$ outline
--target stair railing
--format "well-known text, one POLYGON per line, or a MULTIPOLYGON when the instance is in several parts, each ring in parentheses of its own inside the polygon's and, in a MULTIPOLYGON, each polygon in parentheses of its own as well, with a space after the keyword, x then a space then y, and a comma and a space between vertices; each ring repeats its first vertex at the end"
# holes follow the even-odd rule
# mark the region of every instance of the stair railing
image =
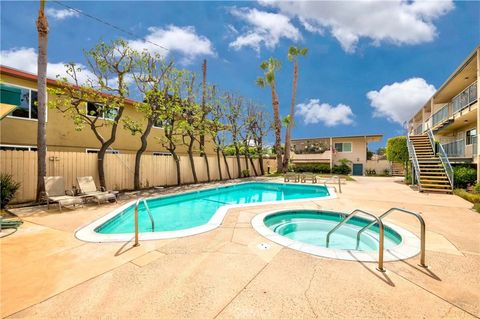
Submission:
POLYGON ((441 161, 448 178, 450 184, 453 190, 454 186, 454 176, 453 169, 449 161, 448 156, 445 151, 441 143, 438 143, 438 147, 437 149, 436 144, 434 138, 433 132, 430 128, 427 132, 434 154, 435 154, 439 157, 441 161))
MULTIPOLYGON (((410 134, 408 134, 407 139, 407 144, 409 155, 412 161, 417 179, 417 183, 420 191, 421 189, 421 183, 419 183, 420 175, 420 169, 417 156, 416 155, 415 149, 411 140, 410 139, 410 134)), ((413 178, 412 181, 414 180, 415 176, 411 177, 413 178)))

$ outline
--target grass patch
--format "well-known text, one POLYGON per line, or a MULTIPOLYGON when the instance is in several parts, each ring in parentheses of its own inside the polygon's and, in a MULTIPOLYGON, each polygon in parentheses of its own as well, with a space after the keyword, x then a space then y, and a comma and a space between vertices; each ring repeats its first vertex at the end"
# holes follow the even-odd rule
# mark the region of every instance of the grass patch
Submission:
POLYGON ((454 189, 453 193, 458 196, 474 204, 473 209, 478 212, 480 213, 480 193, 471 193, 464 189, 454 189))

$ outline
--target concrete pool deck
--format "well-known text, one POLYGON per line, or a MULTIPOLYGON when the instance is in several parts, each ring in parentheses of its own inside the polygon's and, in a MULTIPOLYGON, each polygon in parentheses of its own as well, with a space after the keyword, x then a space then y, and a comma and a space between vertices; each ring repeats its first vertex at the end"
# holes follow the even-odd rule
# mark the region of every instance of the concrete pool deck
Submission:
MULTIPOLYGON (((302 203, 281 203, 233 209, 227 214, 221 226, 209 232, 189 237, 141 242, 141 246, 132 248, 132 243, 86 243, 75 238, 73 231, 132 199, 120 200, 118 204, 97 205, 61 212, 38 207, 13 210, 26 222, 14 235, 0 239, 1 259, 1 316, 16 318, 114 317, 175 318, 318 318, 328 317, 437 318, 472 318, 480 316, 480 214, 471 210, 471 204, 453 195, 417 193, 394 178, 360 177, 344 184, 338 198, 329 200, 307 200, 302 203), (375 271, 376 264, 337 260, 317 257, 289 249, 269 241, 257 233, 250 225, 252 217, 265 211, 290 208, 328 209, 347 212, 359 207, 378 215, 390 207, 399 207, 421 212, 427 224, 427 270, 417 266, 418 256, 402 261, 385 263, 386 273, 375 271), (266 242, 271 248, 264 250, 258 246, 266 242)), ((393 213, 388 220, 417 234, 420 226, 414 217, 393 213)))

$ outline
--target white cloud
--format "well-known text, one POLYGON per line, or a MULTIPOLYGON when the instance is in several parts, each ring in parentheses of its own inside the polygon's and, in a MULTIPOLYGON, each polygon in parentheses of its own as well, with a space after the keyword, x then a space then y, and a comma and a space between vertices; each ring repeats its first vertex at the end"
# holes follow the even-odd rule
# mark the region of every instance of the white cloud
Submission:
POLYGON ((47 16, 55 20, 62 20, 73 17, 78 17, 79 13, 78 12, 71 9, 63 9, 47 8, 45 11, 47 16))
POLYGON ((374 45, 378 45, 383 42, 392 43, 397 45, 410 44, 416 44, 433 41, 437 35, 436 27, 433 22, 453 9, 454 5, 451 0, 437 1, 407 1, 401 0, 381 1, 280 1, 260 0, 261 4, 279 9, 282 14, 298 18, 307 31, 323 34, 327 31, 338 40, 345 51, 354 52, 358 43, 361 38, 367 38, 372 40, 374 45))
MULTIPOLYGON (((4 50, 0 51, 0 64, 37 75, 37 54, 34 48, 27 48, 23 47, 21 48, 15 48, 8 50, 4 50)), ((57 75, 70 79, 66 72, 65 62, 61 62, 57 63, 47 63, 47 75, 49 78, 56 79, 57 75)), ((93 79, 95 78, 90 71, 86 70, 85 66, 81 64, 77 64, 78 69, 79 68, 83 70, 77 74, 81 83, 85 83, 88 79, 88 78, 93 79)))
POLYGON ((129 41, 129 45, 134 49, 139 51, 146 50, 152 53, 157 53, 163 56, 167 55, 171 52, 177 52, 182 55, 182 59, 180 62, 184 64, 190 64, 196 58, 200 56, 215 56, 214 46, 208 38, 197 34, 195 28, 192 26, 180 27, 172 25, 169 25, 164 28, 154 27, 148 27, 149 34, 142 39, 133 40, 129 41), (150 41, 160 45, 168 49, 168 50, 163 49, 147 41, 150 41))
POLYGON ((238 8, 234 7, 229 11, 232 15, 246 22, 249 26, 244 33, 239 35, 235 40, 228 45, 237 51, 243 47, 250 47, 254 49, 258 52, 262 44, 271 49, 277 45, 281 38, 291 39, 289 40, 297 41, 302 38, 299 30, 292 24, 287 16, 277 13, 271 13, 250 8, 238 8))
POLYGON ((410 119, 413 114, 428 101, 429 98, 434 94, 436 90, 434 86, 427 83, 423 78, 413 78, 400 82, 396 82, 392 84, 383 86, 379 91, 371 91, 367 93, 367 96, 370 101, 371 105, 374 109, 373 117, 384 117, 391 121, 401 124, 410 119))
POLYGON ((297 105, 296 115, 303 117, 305 124, 316 124, 321 122, 328 127, 332 127, 341 124, 348 125, 353 123, 353 119, 354 115, 351 109, 348 105, 342 104, 338 104, 337 106, 333 106, 327 103, 322 103, 317 99, 310 99, 309 103, 302 103, 297 105))

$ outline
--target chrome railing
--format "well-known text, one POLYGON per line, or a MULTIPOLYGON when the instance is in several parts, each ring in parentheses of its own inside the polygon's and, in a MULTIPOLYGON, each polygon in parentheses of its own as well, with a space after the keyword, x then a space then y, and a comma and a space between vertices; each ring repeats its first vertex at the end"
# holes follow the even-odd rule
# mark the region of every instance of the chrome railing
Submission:
POLYGON ((414 132, 415 135, 421 135, 423 131, 423 124, 418 125, 415 129, 414 132))
POLYGON ((442 145, 448 157, 464 157, 465 155, 465 141, 466 140, 462 139, 461 140, 457 140, 452 142, 447 143, 443 143, 442 145))
POLYGON ((324 185, 326 189, 327 187, 327 182, 331 181, 332 180, 337 179, 338 183, 338 189, 339 193, 342 193, 341 186, 341 180, 339 176, 335 175, 333 176, 332 176, 326 180, 324 181, 324 185))
MULTIPOLYGON (((421 238, 420 264, 419 265, 427 269, 427 265, 425 263, 425 257, 426 235, 426 229, 424 220, 419 213, 418 213, 400 208, 391 208, 379 216, 379 220, 381 220, 391 213, 395 211, 406 213, 415 216, 419 220, 421 228, 420 230, 421 238)), ((357 234, 357 242, 356 247, 359 248, 360 235, 366 230, 375 224, 376 224, 376 220, 370 223, 361 229, 357 234)))
POLYGON ((358 213, 362 213, 374 218, 376 222, 379 226, 379 247, 378 266, 377 270, 383 272, 386 270, 383 268, 384 256, 384 229, 383 222, 376 216, 372 214, 365 211, 358 209, 353 210, 343 221, 336 225, 333 229, 329 231, 326 237, 326 247, 328 248, 330 240, 330 236, 339 228, 346 223, 353 217, 358 213))
POLYGON ((454 176, 453 169, 449 161, 448 156, 445 151, 442 145, 443 144, 438 143, 438 147, 436 147, 436 143, 435 142, 433 133, 431 129, 430 128, 427 132, 429 139, 435 154, 439 157, 442 163, 446 173, 449 181, 452 188, 453 190, 454 184, 454 176))
POLYGON ((453 98, 451 103, 452 105, 452 113, 456 113, 462 110, 474 102, 477 101, 477 81, 473 83, 453 98))
MULTIPOLYGON (((409 155, 410 158, 413 164, 416 177, 416 179, 414 175, 412 178, 412 185, 415 180, 419 181, 420 177, 420 169, 417 156, 416 155, 415 149, 411 140, 410 139, 410 135, 408 135, 407 138, 407 144, 409 155)), ((417 182, 419 189, 420 191, 421 189, 421 184, 417 182)), ((408 170, 407 172, 407 176, 408 174, 408 170)))
POLYGON ((152 232, 154 232, 155 226, 153 217, 146 201, 145 198, 142 197, 137 199, 135 206, 134 212, 135 232, 135 241, 133 246, 139 246, 139 230, 138 223, 139 219, 138 214, 139 206, 140 202, 143 202, 149 216, 151 223, 152 232))
POLYGON ((443 107, 432 115, 432 126, 434 126, 439 123, 444 121, 444 120, 448 119, 449 115, 449 104, 445 104, 443 107))

